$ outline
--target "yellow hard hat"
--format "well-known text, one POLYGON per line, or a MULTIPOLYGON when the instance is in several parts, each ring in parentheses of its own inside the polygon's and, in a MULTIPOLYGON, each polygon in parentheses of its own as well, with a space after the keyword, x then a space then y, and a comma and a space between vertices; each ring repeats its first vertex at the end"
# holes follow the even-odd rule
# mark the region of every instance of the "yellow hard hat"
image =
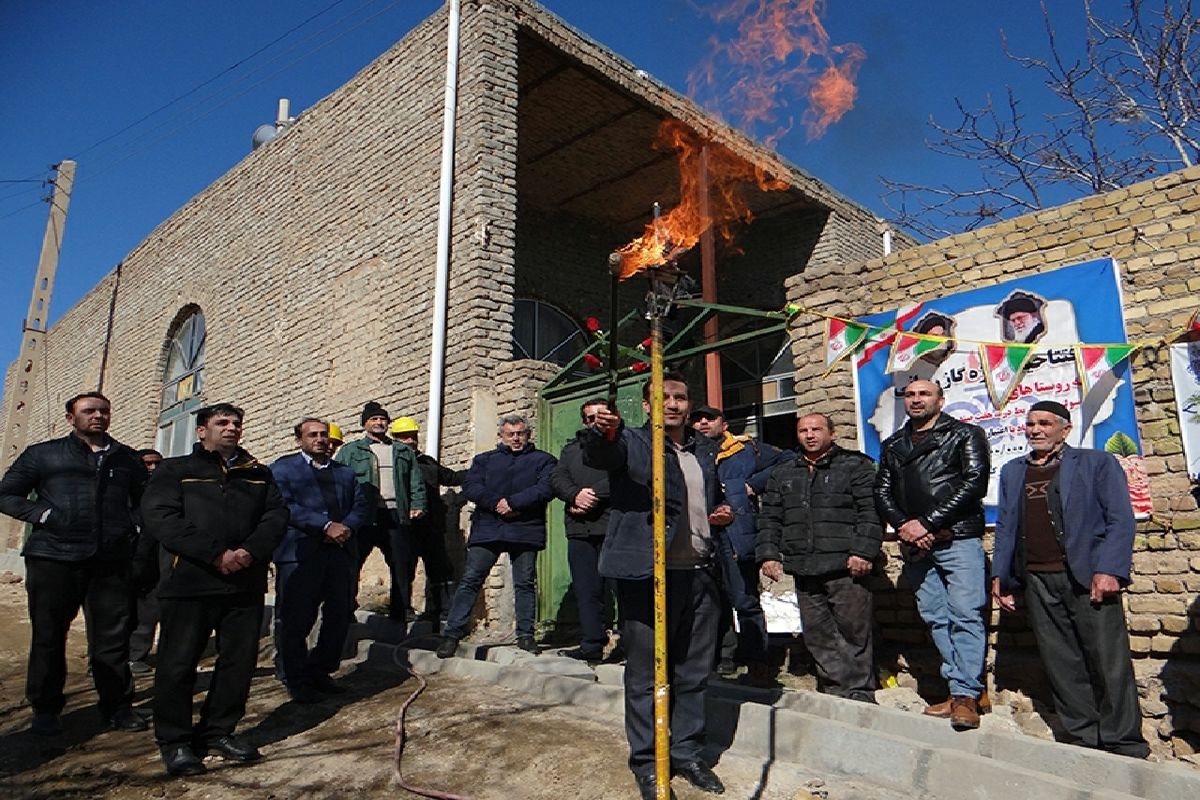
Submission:
POLYGON ((419 431, 419 427, 413 417, 401 416, 392 421, 389 427, 389 433, 394 435, 404 433, 415 433, 419 431))
POLYGON ((340 443, 344 441, 342 429, 335 423, 328 423, 328 437, 331 441, 335 441, 340 443))

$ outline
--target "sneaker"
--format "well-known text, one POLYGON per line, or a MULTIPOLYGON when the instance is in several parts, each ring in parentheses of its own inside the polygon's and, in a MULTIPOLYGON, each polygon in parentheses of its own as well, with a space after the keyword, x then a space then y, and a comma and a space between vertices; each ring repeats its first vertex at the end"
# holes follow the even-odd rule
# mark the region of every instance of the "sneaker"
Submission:
POLYGON ((452 637, 444 637, 436 651, 437 658, 444 659, 455 656, 459 643, 459 639, 452 637))

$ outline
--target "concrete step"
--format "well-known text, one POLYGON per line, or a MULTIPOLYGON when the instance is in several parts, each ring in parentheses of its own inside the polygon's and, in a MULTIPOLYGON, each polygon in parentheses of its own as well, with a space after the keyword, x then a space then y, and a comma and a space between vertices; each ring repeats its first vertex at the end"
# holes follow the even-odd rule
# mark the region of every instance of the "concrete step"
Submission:
MULTIPOLYGON (((709 695, 709 737, 714 756, 757 759, 766 774, 773 768, 841 776, 891 792, 940 800, 979 800, 1035 797, 1039 800, 1110 800, 1138 798, 1145 800, 1178 800, 1200 796, 1200 773, 1180 765, 1144 762, 1012 733, 986 730, 954 732, 946 722, 903 711, 860 703, 810 692, 756 689, 714 680, 709 695)), ((534 657, 511 646, 462 643, 455 658, 440 660, 431 652, 410 645, 364 640, 359 655, 369 663, 410 666, 426 674, 438 672, 485 681, 617 720, 624 714, 620 666, 602 665, 593 671, 575 660, 548 653, 534 657)))

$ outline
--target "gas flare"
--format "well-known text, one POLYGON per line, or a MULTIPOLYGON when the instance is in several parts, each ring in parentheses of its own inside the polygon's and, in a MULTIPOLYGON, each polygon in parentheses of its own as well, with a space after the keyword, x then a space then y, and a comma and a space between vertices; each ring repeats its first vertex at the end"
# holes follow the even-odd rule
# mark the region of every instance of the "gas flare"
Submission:
POLYGON ((680 203, 660 217, 647 224, 642 235, 617 251, 621 258, 619 277, 623 280, 642 270, 666 264, 694 247, 703 233, 711 227, 726 243, 733 238, 732 225, 751 221, 753 215, 743 195, 743 187, 752 182, 765 191, 787 188, 786 182, 771 177, 724 147, 705 141, 695 132, 679 121, 668 119, 661 124, 655 142, 656 149, 673 149, 678 151, 680 174, 680 203))
POLYGON ((795 123, 794 103, 802 103, 801 121, 810 141, 821 136, 827 128, 853 108, 857 92, 854 81, 867 53, 855 43, 833 44, 820 18, 825 9, 824 0, 730 0, 718 5, 699 8, 719 25, 736 24, 737 35, 727 40, 710 37, 710 54, 689 76, 690 95, 752 136, 761 134, 759 128, 770 128, 760 136, 769 147, 791 130, 795 123))

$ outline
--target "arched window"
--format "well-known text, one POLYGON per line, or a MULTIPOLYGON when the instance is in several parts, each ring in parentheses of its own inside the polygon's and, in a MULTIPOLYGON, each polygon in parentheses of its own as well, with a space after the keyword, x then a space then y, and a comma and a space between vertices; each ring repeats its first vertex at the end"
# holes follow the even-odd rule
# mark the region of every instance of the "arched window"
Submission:
POLYGON ((531 299, 518 299, 514 301, 513 324, 513 359, 536 359, 564 365, 578 354, 587 345, 583 330, 566 314, 548 303, 531 299))
POLYGON ((204 386, 204 370, 206 330, 204 316, 198 308, 193 308, 178 326, 167 344, 167 356, 161 391, 161 410, 155 448, 168 457, 188 454, 195 440, 195 410, 202 405, 201 396, 204 386))

